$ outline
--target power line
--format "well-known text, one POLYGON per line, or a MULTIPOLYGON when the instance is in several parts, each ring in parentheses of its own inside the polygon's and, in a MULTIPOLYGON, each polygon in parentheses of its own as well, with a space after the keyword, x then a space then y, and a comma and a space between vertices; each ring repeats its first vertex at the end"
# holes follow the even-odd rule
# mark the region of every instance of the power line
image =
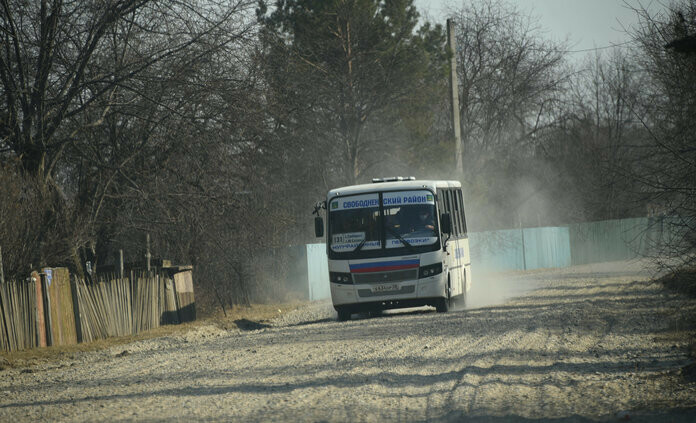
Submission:
POLYGON ((625 42, 616 44, 612 44, 604 46, 584 49, 574 50, 550 50, 555 52, 564 53, 578 53, 594 51, 603 50, 618 47, 622 47, 622 48, 632 43, 631 41, 627 41, 625 42))
MULTIPOLYGON (((529 48, 529 50, 536 51, 569 54, 588 52, 608 49, 613 48, 626 48, 633 41, 627 41, 625 42, 598 47, 584 49, 572 50, 566 50, 547 48, 529 48)), ((463 47, 458 47, 458 52, 464 49, 463 47)))

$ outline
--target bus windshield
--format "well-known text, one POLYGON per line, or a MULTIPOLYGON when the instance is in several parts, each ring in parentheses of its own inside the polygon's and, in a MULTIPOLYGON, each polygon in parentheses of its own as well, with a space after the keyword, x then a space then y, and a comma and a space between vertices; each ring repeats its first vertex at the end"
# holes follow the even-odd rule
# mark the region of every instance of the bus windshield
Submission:
POLYGON ((337 253, 364 252, 370 254, 378 250, 406 248, 412 251, 418 247, 433 246, 438 240, 438 232, 434 196, 432 192, 425 190, 415 190, 365 194, 341 197, 331 200, 329 207, 329 241, 331 251, 337 253), (382 207, 380 211, 380 197, 382 207))

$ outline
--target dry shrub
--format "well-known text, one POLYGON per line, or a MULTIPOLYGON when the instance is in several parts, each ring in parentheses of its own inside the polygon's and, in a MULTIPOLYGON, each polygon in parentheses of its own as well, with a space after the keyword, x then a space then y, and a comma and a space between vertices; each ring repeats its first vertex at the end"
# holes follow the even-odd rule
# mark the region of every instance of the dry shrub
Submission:
POLYGON ((59 191, 23 172, 19 166, 11 162, 0 163, 0 245, 2 249, 3 271, 6 279, 18 279, 26 276, 29 270, 44 266, 64 266, 73 264, 76 251, 82 240, 85 226, 75 217, 68 202, 59 195, 59 191))

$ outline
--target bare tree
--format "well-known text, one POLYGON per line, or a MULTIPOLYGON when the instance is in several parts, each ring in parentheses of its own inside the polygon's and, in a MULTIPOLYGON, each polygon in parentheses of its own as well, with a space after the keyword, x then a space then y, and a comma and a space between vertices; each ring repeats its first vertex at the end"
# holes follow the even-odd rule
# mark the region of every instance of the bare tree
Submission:
POLYGON ((462 178, 472 203, 479 206, 473 216, 474 228, 518 226, 520 218, 517 209, 537 187, 545 186, 550 176, 535 172, 547 166, 530 165, 535 156, 537 139, 542 130, 555 123, 553 110, 566 81, 566 75, 562 72, 565 44, 548 41, 541 33, 535 18, 524 13, 514 6, 501 0, 488 0, 481 2, 466 2, 461 8, 450 12, 450 17, 454 20, 457 39, 457 59, 464 174, 462 178), (524 188, 517 187, 523 182, 524 188))
POLYGON ((116 69, 106 74, 91 74, 90 67, 94 53, 100 46, 107 30, 117 22, 141 9, 148 2, 143 0, 116 0, 104 2, 52 1, 30 2, 3 0, 1 18, 3 47, 0 53, 0 76, 4 114, 1 137, 4 143, 20 158, 23 168, 43 180, 49 181, 70 139, 70 134, 60 134, 59 129, 66 118, 78 114, 129 73, 139 68, 116 69))
POLYGON ((637 187, 633 180, 627 177, 625 170, 634 161, 645 144, 646 132, 635 115, 640 107, 639 97, 645 82, 645 77, 634 61, 632 52, 618 48, 606 53, 597 51, 587 57, 574 73, 567 92, 559 109, 556 127, 543 134, 540 149, 548 159, 559 164, 564 171, 559 176, 566 189, 574 194, 577 212, 572 220, 593 220, 625 218, 644 214, 644 203, 635 194, 637 187))
MULTIPOLYGON (((250 53, 228 55, 254 38, 253 1, 164 2, 114 0, 93 2, 42 1, 42 2, 2 1, 3 49, 0 51, 0 86, 3 104, 0 127, 0 150, 17 157, 19 166, 27 176, 37 181, 47 225, 73 228, 74 235, 66 235, 60 263, 69 257, 75 262, 77 250, 87 243, 98 244, 100 228, 96 226, 105 208, 121 205, 118 200, 148 196, 143 175, 155 173, 184 150, 180 146, 216 125, 225 125, 209 116, 211 106, 202 107, 212 99, 219 105, 222 91, 215 85, 231 77, 220 72, 229 70, 235 58, 250 57, 250 53)), ((40 245, 49 245, 48 232, 36 241, 40 245)), ((107 222, 114 219, 114 212, 108 213, 107 222)), ((53 260, 61 257, 54 249, 53 260)), ((46 262, 45 252, 39 261, 46 262)))
POLYGON ((641 24, 632 34, 641 51, 636 60, 648 77, 641 99, 642 110, 636 116, 649 134, 649 144, 641 159, 630 170, 630 176, 641 184, 644 197, 651 203, 652 213, 661 217, 655 222, 668 225, 670 236, 662 244, 658 256, 669 259, 662 263, 688 267, 696 264, 696 165, 696 73, 696 53, 692 50, 676 49, 674 41, 692 37, 696 34, 696 3, 691 0, 681 0, 673 3, 666 14, 652 14, 643 8, 636 8, 641 24))
POLYGON ((456 25, 458 75, 460 86, 460 112, 465 159, 469 165, 476 164, 488 152, 499 152, 529 141, 534 133, 543 128, 546 123, 547 112, 556 99, 564 79, 559 70, 564 58, 564 45, 548 41, 542 37, 535 19, 501 0, 487 0, 479 3, 466 3, 461 9, 450 13, 456 25))

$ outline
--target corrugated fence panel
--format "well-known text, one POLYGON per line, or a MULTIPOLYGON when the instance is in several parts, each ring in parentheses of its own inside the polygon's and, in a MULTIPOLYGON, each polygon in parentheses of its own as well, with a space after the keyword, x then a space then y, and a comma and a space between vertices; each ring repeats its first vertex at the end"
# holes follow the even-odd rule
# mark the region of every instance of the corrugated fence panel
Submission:
POLYGON ((688 238, 684 236, 696 227, 696 221, 691 219, 669 216, 656 216, 647 219, 647 233, 643 241, 643 248, 641 252, 649 256, 679 256, 689 250, 689 243, 688 238))
MULTIPOLYGON (((516 270, 526 270, 544 268, 558 268, 591 263, 626 260, 645 255, 660 255, 664 248, 676 245, 675 237, 683 236, 684 226, 695 224, 672 217, 652 217, 650 218, 635 218, 573 224, 568 226, 515 229, 469 233, 472 269, 476 274, 516 270)), ((307 257, 310 300, 328 298, 330 294, 328 279, 328 267, 324 244, 307 244, 307 257)))
POLYGON ((554 268, 558 268, 570 266, 571 262, 571 258, 569 236, 569 229, 566 227, 543 227, 539 228, 528 228, 524 230, 525 269, 554 268))
POLYGON ((522 239, 522 231, 516 229, 511 230, 504 230, 469 233, 472 268, 475 272, 517 270, 524 269, 524 253, 522 239))
POLYGON ((307 254, 308 250, 305 244, 287 247, 284 251, 284 254, 287 258, 287 270, 286 289, 291 298, 296 298, 305 300, 309 298, 308 285, 308 261, 307 254))
POLYGON ((647 251, 648 218, 633 218, 631 219, 611 220, 569 225, 572 264, 576 265, 592 263, 632 259, 647 251))
POLYGON ((309 297, 310 301, 330 298, 330 290, 328 268, 328 261, 326 251, 326 244, 320 243, 316 244, 307 244, 307 261, 308 275, 309 297))

